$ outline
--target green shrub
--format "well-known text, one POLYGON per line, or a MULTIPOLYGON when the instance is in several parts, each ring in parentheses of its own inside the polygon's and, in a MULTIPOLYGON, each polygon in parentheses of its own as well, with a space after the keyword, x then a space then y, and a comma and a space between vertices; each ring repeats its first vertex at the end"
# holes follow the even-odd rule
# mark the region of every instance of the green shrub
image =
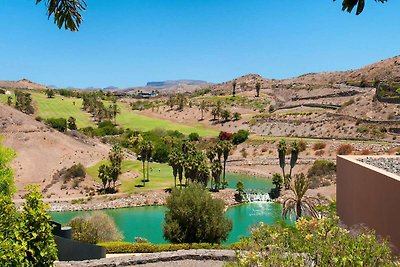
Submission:
POLYGON ((174 188, 170 197, 168 197, 166 206, 167 210, 165 214, 165 222, 163 226, 163 234, 165 238, 173 243, 219 243, 226 240, 229 232, 232 228, 232 221, 226 218, 224 212, 224 202, 219 199, 213 199, 205 188, 197 184, 193 184, 188 187, 183 189, 174 188))
POLYGON ((190 133, 188 137, 189 139, 189 141, 199 141, 200 139, 200 137, 198 133, 196 132, 192 132, 194 133, 190 133))
POLYGON ((50 118, 46 120, 46 124, 47 124, 51 127, 61 132, 65 132, 67 128, 67 120, 63 118, 50 118))
POLYGON ((326 143, 324 143, 318 142, 320 143, 315 143, 313 146, 313 150, 317 150, 324 149, 326 147, 326 143))
POLYGON ((87 217, 75 217, 67 224, 72 227, 73 231, 73 239, 78 241, 85 242, 91 244, 95 244, 101 242, 113 241, 117 241, 122 239, 122 235, 118 230, 113 220, 109 216, 104 213, 100 212, 96 212, 87 217))
POLYGON ((348 155, 352 153, 353 149, 353 147, 349 144, 345 144, 340 146, 339 147, 337 151, 337 154, 340 155, 348 155))
POLYGON ((98 124, 98 128, 95 131, 95 135, 98 136, 117 135, 121 132, 119 130, 112 122, 108 121, 103 121, 98 124))
POLYGON ((64 180, 68 180, 72 178, 80 177, 84 178, 86 175, 86 170, 84 166, 80 163, 79 164, 75 164, 66 170, 64 176, 63 174, 64 180))
POLYGON ((360 133, 364 133, 364 134, 369 132, 369 128, 367 126, 363 125, 358 127, 357 127, 356 131, 360 133))
POLYGON ((249 131, 241 129, 237 132, 233 134, 232 143, 235 145, 237 145, 244 142, 248 139, 249 133, 249 131))
POLYGON ((168 162, 168 157, 171 149, 170 146, 167 145, 162 143, 155 146, 154 151, 152 156, 153 160, 160 163, 164 163, 168 162))
POLYGON ((323 266, 398 266, 394 258, 391 253, 388 243, 378 239, 373 231, 363 230, 350 231, 339 226, 339 217, 331 216, 327 218, 317 219, 307 219, 301 218, 294 227, 290 227, 280 224, 271 226, 269 225, 262 225, 252 230, 251 237, 242 239, 240 243, 235 245, 238 251, 238 260, 241 266, 312 266, 323 266))
POLYGON ((320 177, 323 176, 334 175, 336 172, 336 165, 334 162, 327 160, 316 160, 310 168, 307 175, 309 178, 312 177, 316 176, 320 177))
POLYGON ((224 249, 225 247, 221 245, 215 244, 203 243, 181 244, 163 244, 141 243, 119 242, 102 242, 97 245, 105 247, 108 254, 123 253, 153 253, 167 251, 187 250, 192 249, 224 249))

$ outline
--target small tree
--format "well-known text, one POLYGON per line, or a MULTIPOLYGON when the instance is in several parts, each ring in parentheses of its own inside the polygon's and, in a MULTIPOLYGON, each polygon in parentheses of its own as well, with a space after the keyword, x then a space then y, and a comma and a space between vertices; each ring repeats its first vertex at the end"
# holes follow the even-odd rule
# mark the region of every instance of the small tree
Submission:
POLYGON ((106 187, 108 182, 111 181, 110 177, 110 173, 109 166, 102 164, 99 168, 98 173, 98 177, 101 179, 103 186, 104 191, 106 191, 106 187))
POLYGON ((68 123, 67 121, 68 125, 68 128, 71 130, 77 130, 76 121, 76 119, 75 118, 71 116, 71 117, 68 118, 68 123))
POLYGON ((232 222, 224 216, 224 204, 222 200, 212 198, 202 185, 193 184, 183 189, 173 189, 171 195, 167 200, 167 210, 165 214, 165 222, 163 225, 163 234, 165 238, 173 243, 220 243, 226 240, 229 232, 232 228, 232 222))
POLYGON ((115 192, 115 184, 118 179, 119 175, 121 172, 121 168, 122 161, 124 157, 121 147, 117 146, 119 145, 114 145, 109 153, 109 159, 111 164, 109 168, 109 175, 112 181, 113 181, 113 186, 115 192))
POLYGON ((233 116, 234 121, 237 121, 241 119, 241 114, 239 112, 235 112, 234 111, 233 116))
POLYGON ((10 106, 12 105, 12 96, 8 96, 7 99, 7 105, 10 106))
POLYGON ((239 200, 241 201, 243 197, 244 189, 244 185, 240 180, 236 185, 236 190, 238 193, 239 200))
POLYGON ((50 224, 51 218, 46 211, 47 206, 41 201, 42 196, 37 186, 27 186, 28 192, 25 203, 19 219, 22 225, 25 225, 20 230, 20 234, 25 248, 26 258, 30 265, 28 266, 53 266, 54 262, 57 258, 57 250, 55 241, 52 232, 53 226, 50 224))
POLYGON ((48 89, 46 90, 45 91, 46 96, 47 94, 47 98, 54 98, 54 96, 55 94, 53 89, 48 89))
POLYGON ((222 111, 221 116, 224 122, 226 122, 230 120, 231 114, 229 110, 225 109, 223 110, 222 111))
POLYGON ((297 220, 305 214, 314 217, 318 217, 318 213, 315 208, 317 200, 316 198, 306 196, 305 194, 309 187, 310 183, 303 173, 302 173, 295 176, 294 180, 290 183, 290 188, 294 195, 295 196, 288 196, 285 200, 283 204, 283 209, 282 214, 284 218, 291 214, 295 214, 297 220))
POLYGON ((257 81, 255 86, 256 92, 256 97, 259 97, 261 86, 260 82, 257 81))
POLYGON ((237 83, 235 78, 232 83, 232 96, 235 97, 236 93, 236 87, 237 83))
POLYGON ((67 224, 72 227, 73 231, 73 239, 79 241, 91 244, 96 244, 100 242, 118 241, 122 239, 122 236, 114 222, 108 215, 102 212, 96 212, 88 217, 75 217, 67 224))
POLYGON ((190 133, 188 137, 189 139, 189 141, 199 141, 200 139, 200 135, 196 132, 192 132, 194 133, 190 133))

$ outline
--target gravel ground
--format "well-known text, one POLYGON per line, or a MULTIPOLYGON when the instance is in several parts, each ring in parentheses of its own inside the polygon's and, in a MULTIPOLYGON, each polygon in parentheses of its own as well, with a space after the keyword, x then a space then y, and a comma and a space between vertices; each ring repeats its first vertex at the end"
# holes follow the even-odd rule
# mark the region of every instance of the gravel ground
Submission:
POLYGON ((366 157, 368 158, 357 159, 362 162, 387 171, 391 173, 396 174, 400 176, 400 157, 392 158, 382 158, 366 157))
POLYGON ((179 267, 177 266, 184 267, 220 267, 224 266, 225 262, 221 261, 215 261, 209 260, 205 261, 195 260, 183 260, 179 261, 175 261, 165 262, 160 263, 160 262, 144 264, 142 265, 131 265, 134 266, 153 267, 157 267, 161 266, 166 267, 179 267))

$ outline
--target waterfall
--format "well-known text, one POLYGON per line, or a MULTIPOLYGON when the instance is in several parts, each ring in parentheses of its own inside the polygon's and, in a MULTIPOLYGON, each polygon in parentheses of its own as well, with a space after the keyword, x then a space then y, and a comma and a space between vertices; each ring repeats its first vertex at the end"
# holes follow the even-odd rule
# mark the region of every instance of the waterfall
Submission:
POLYGON ((271 199, 268 192, 267 191, 255 190, 245 190, 243 194, 244 200, 248 202, 270 202, 271 200, 271 199))

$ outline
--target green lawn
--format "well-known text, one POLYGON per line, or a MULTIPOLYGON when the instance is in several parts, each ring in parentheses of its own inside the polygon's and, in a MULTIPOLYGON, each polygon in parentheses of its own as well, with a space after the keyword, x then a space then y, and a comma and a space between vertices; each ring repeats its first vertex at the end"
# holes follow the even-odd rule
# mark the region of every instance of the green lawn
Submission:
MULTIPOLYGON (((208 128, 201 124, 187 125, 179 123, 175 123, 168 120, 161 119, 142 115, 135 111, 131 110, 128 104, 124 103, 118 103, 121 113, 117 115, 117 123, 125 128, 136 129, 144 131, 148 131, 157 128, 168 130, 177 130, 187 135, 193 132, 197 132, 201 137, 215 137, 220 133, 216 130, 208 128)), ((31 93, 34 105, 36 109, 36 115, 45 118, 57 118, 62 117, 67 119, 71 116, 75 118, 78 128, 90 126, 95 126, 95 123, 91 121, 89 113, 81 110, 82 104, 82 99, 64 97, 57 95, 54 98, 50 99, 44 94, 38 93, 31 93)), ((5 103, 7 102, 7 96, 3 95, 0 95, 0 102, 5 103)))
POLYGON ((213 129, 207 128, 201 124, 191 125, 186 125, 172 122, 168 120, 150 117, 142 115, 135 111, 130 110, 130 107, 124 103, 119 104, 122 113, 117 115, 117 123, 126 128, 135 129, 139 129, 143 131, 153 130, 151 129, 159 128, 167 130, 177 130, 187 135, 193 132, 197 132, 200 136, 207 137, 214 137, 218 136, 219 132, 213 129))
POLYGON ((59 118, 61 117, 67 119, 71 116, 75 118, 78 128, 86 127, 95 125, 91 120, 89 114, 81 110, 82 104, 82 99, 64 97, 57 95, 53 98, 49 99, 45 94, 33 93, 32 97, 34 104, 37 108, 37 115, 43 118, 59 118))
MULTIPOLYGON (((137 160, 124 160, 122 163, 122 173, 127 173, 125 172, 131 171, 139 174, 139 177, 131 179, 121 179, 122 184, 119 188, 120 192, 126 192, 128 193, 145 191, 159 189, 164 189, 173 186, 174 180, 172 175, 172 171, 171 167, 166 164, 150 163, 150 167, 153 170, 149 172, 150 182, 147 182, 145 187, 136 187, 136 185, 142 185, 142 178, 143 174, 142 169, 142 162, 137 160)), ((100 161, 94 166, 87 168, 87 174, 89 175, 97 181, 101 182, 98 178, 98 169, 100 165, 108 163, 108 161, 100 161)))

